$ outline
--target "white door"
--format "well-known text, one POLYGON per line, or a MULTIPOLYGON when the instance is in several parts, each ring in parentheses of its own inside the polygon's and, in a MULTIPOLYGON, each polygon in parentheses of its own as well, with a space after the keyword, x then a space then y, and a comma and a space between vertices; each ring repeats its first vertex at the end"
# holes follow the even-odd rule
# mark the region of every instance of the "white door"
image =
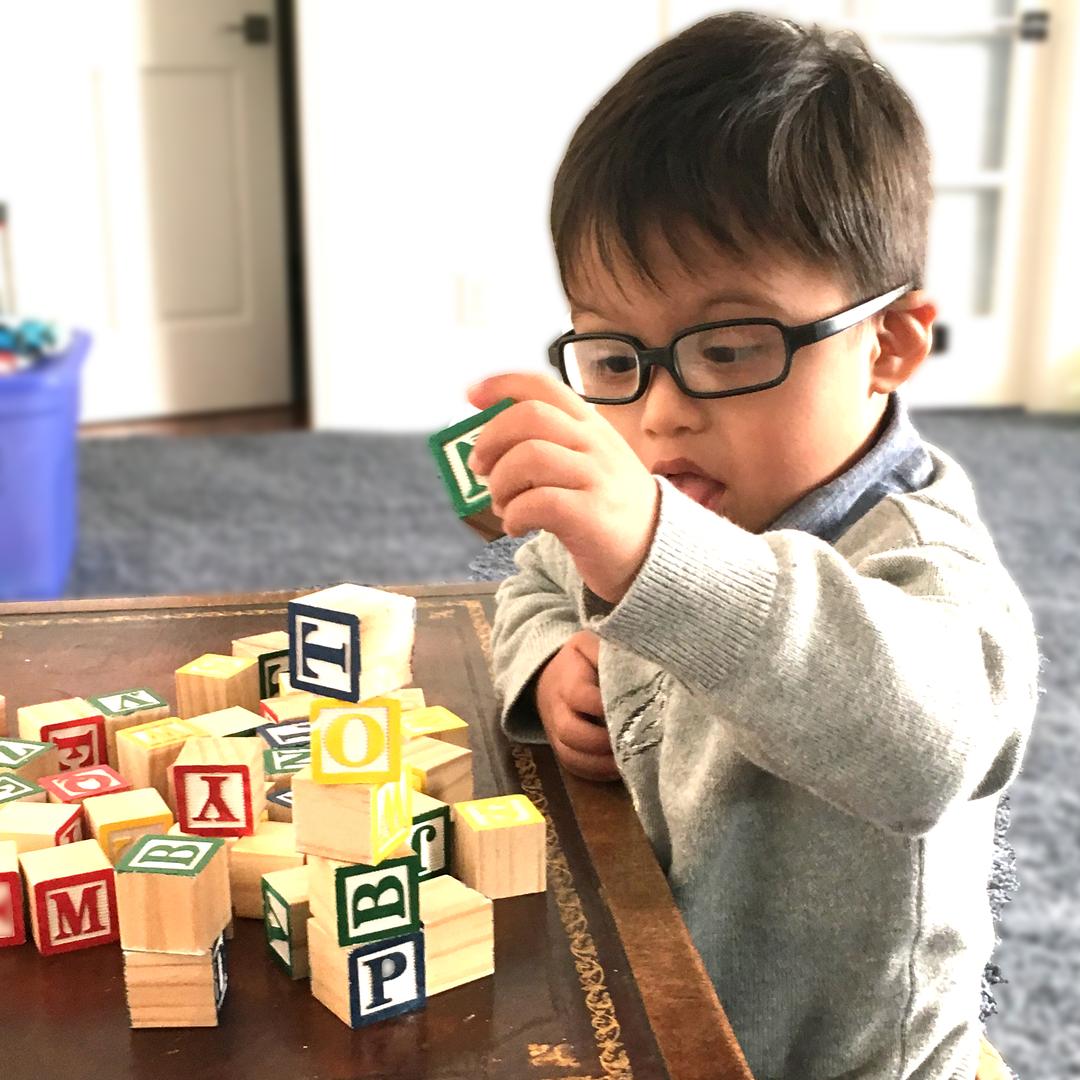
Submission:
MULTIPOLYGON (((781 14, 801 22, 853 28, 911 96, 925 124, 934 161, 935 203, 931 222, 926 286, 939 305, 937 348, 905 387, 905 399, 915 406, 993 406, 1021 404, 1025 395, 1025 335, 1018 332, 1017 269, 1022 260, 1024 190, 1034 118, 1031 105, 1034 66, 1039 48, 1038 19, 1026 23, 1022 12, 1033 5, 1024 0, 789 0, 782 3, 752 3, 739 6, 781 14)), ((670 0, 669 31, 674 32, 719 8, 696 0, 670 0)))
POLYGON ((0 71, 0 100, 6 101, 4 146, 0 150, 0 198, 8 209, 14 291, 21 313, 82 325, 95 339, 83 376, 83 419, 87 421, 163 416, 284 404, 291 401, 276 44, 251 44, 234 28, 250 13, 272 18, 274 0, 114 0, 90 5, 81 0, 0 0, 0 38, 5 45, 0 71))

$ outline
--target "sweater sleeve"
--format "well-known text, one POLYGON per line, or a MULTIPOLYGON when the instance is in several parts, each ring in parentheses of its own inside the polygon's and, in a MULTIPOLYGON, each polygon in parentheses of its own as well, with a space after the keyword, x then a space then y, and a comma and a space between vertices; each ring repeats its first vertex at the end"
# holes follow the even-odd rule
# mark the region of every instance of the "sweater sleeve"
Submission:
POLYGON ((760 767, 888 831, 914 836, 927 832, 956 801, 987 797, 1005 788, 1018 773, 1037 703, 1040 658, 1029 609, 1000 563, 921 536, 894 499, 881 503, 873 513, 888 515, 884 544, 852 565, 830 543, 791 529, 754 535, 699 506, 661 478, 661 508, 653 543, 638 574, 619 603, 611 607, 582 587, 577 600, 584 625, 670 671, 702 706, 664 719, 664 739, 693 740, 707 758, 735 733, 738 751, 760 767), (720 713, 727 723, 703 731, 701 717, 720 713))
POLYGON ((581 626, 576 601, 567 590, 568 582, 555 548, 555 537, 541 532, 515 551, 514 560, 519 572, 503 581, 495 594, 496 612, 492 630, 492 659, 494 687, 500 710, 500 721, 507 736, 521 742, 546 743, 546 736, 535 706, 534 691, 536 678, 545 664, 581 626))

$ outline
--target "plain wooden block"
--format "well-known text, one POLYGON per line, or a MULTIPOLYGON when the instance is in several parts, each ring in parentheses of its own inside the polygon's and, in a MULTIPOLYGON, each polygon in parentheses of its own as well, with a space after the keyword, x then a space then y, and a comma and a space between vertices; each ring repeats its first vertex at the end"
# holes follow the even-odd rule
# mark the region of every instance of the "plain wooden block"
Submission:
POLYGON ((38 783, 24 779, 12 773, 0 773, 0 806, 8 805, 17 802, 43 802, 48 801, 48 794, 45 788, 38 783))
POLYGON ((419 864, 417 854, 411 848, 401 847, 377 865, 349 863, 312 856, 308 856, 310 912, 342 947, 406 935, 420 929, 419 884, 419 864))
POLYGON ((129 846, 116 866, 116 883, 121 945, 123 949, 199 954, 209 951, 232 917, 228 856, 224 839, 153 834, 143 836, 129 846))
POLYGON ((424 929, 427 996, 430 996, 474 980, 493 974, 495 969, 493 904, 491 900, 453 877, 443 875, 420 883, 420 914, 424 929))
POLYGON ((59 771, 59 761, 58 750, 55 743, 13 738, 0 738, 0 774, 13 773, 25 780, 36 781, 42 776, 54 774, 59 771))
POLYGON ((259 698, 272 698, 280 693, 278 683, 281 675, 288 672, 289 662, 289 640, 287 631, 274 631, 268 633, 236 639, 232 642, 232 655, 238 657, 248 657, 256 659, 259 670, 259 698))
POLYGON ((21 707, 18 711, 19 738, 26 740, 55 743, 58 751, 58 771, 108 763, 105 719, 99 711, 82 697, 21 707))
POLYGON ((260 737, 232 737, 196 736, 187 740, 169 770, 169 786, 177 811, 177 819, 184 831, 195 835, 218 836, 251 836, 265 807, 263 750, 265 745, 260 737))
POLYGON ((319 696, 305 691, 297 691, 289 694, 260 701, 259 713, 273 724, 288 724, 295 721, 306 721, 310 719, 311 704, 319 700, 319 696))
POLYGON ((376 697, 354 704, 331 698, 321 698, 311 706, 311 770, 313 778, 322 784, 378 784, 392 781, 400 775, 402 766, 401 703, 390 697, 376 697))
POLYGON ((22 880, 19 863, 17 846, 12 840, 0 841, 0 947, 15 946, 25 943, 26 934, 22 880))
POLYGON ((308 920, 308 949, 312 995, 353 1029, 425 1007, 426 1002, 423 931, 404 937, 344 948, 336 945, 329 933, 313 918, 308 920))
POLYGON ((433 877, 449 872, 452 858, 452 817, 450 805, 415 790, 412 795, 412 825, 407 845, 417 852, 419 860, 419 878, 421 882, 433 877))
POLYGON ((407 740, 424 736, 434 738, 464 748, 469 749, 469 739, 468 724, 459 716, 443 706, 427 706, 408 711, 402 717, 401 723, 403 737, 407 740))
POLYGON ((473 798, 472 752, 468 749, 437 739, 426 736, 419 736, 404 743, 402 747, 402 760, 407 770, 412 770, 419 788, 423 793, 447 803, 469 800, 473 798))
POLYGON ((136 688, 86 699, 90 704, 104 716, 108 765, 115 769, 120 768, 116 747, 116 735, 118 731, 136 725, 167 718, 170 714, 170 708, 167 702, 148 688, 136 688))
POLYGON ((290 683, 293 688, 352 702, 361 702, 412 682, 411 660, 415 637, 416 598, 376 588, 347 583, 296 598, 288 604, 288 624, 290 640, 290 683))
POLYGON ((546 822, 527 796, 517 794, 457 803, 453 806, 454 837, 453 850, 453 876, 490 898, 494 899, 544 891, 546 887, 546 822))
POLYGON ((261 919, 264 917, 261 880, 264 874, 300 866, 305 862, 304 855, 297 850, 294 825, 286 823, 268 821, 260 823, 253 836, 241 837, 232 845, 229 854, 229 869, 233 911, 237 917, 261 919))
POLYGON ((42 802, 31 802, 20 801, 0 807, 0 841, 9 840, 15 843, 20 854, 50 847, 72 844, 83 840, 83 817, 80 807, 42 802))
POLYGON ((174 762, 188 738, 205 735, 205 730, 192 722, 174 717, 129 727, 117 734, 117 752, 120 765, 119 771, 135 788, 154 787, 167 802, 170 798, 168 779, 168 767, 174 762))
POLYGON ((260 714, 239 705, 227 708, 199 715, 191 718, 191 722, 203 730, 205 734, 221 738, 230 737, 251 737, 264 722, 260 714))
POLYGON ((261 695, 259 691, 259 668, 256 660, 249 657, 235 657, 208 653, 177 669, 175 675, 177 710, 180 717, 186 719, 240 705, 256 713, 261 695))
POLYGON ((228 988, 225 935, 220 935, 207 952, 189 955, 166 952, 129 951, 123 952, 126 996, 132 1028, 217 1026, 220 1013, 228 988))
POLYGON ((39 782, 46 793, 48 802, 75 804, 97 795, 122 792, 131 789, 131 785, 113 769, 106 765, 99 765, 58 773, 51 776, 42 777, 39 782))
POLYGON ((496 415, 513 404, 512 399, 507 398, 480 412, 471 415, 451 426, 429 436, 428 444, 457 516, 489 542, 505 534, 500 521, 491 508, 491 498, 486 483, 486 478, 475 473, 468 464, 469 455, 484 426, 496 415))
POLYGON ((269 951, 275 962, 293 979, 307 978, 309 971, 307 944, 307 924, 309 916, 309 870, 306 864, 292 868, 268 872, 263 875, 261 884, 264 908, 264 921, 269 951))
POLYGON ((137 788, 127 791, 91 797, 82 803, 88 829, 110 862, 115 865, 133 843, 145 835, 166 833, 173 824, 173 813, 156 788, 137 788))
POLYGON ((84 840, 61 846, 20 853, 19 860, 25 882, 33 938, 42 955, 51 955, 111 943, 119 939, 114 870, 95 840, 84 840))
POLYGON ((404 843, 411 828, 412 791, 405 770, 397 780, 378 785, 356 784, 319 784, 313 779, 310 769, 305 769, 293 777, 293 813, 298 849, 307 853, 347 862, 376 864, 404 843))

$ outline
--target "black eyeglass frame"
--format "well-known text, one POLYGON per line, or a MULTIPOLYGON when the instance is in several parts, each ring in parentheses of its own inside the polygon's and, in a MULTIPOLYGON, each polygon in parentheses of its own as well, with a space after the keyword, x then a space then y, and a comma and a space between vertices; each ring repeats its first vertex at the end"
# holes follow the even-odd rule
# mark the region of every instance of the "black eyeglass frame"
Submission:
POLYGON ((915 287, 909 283, 818 320, 797 326, 789 326, 775 319, 765 317, 728 320, 699 324, 680 330, 667 346, 648 349, 639 339, 627 334, 596 332, 576 334, 572 330, 559 336, 548 348, 549 363, 558 370, 565 384, 572 387, 565 368, 564 351, 566 345, 576 341, 603 339, 622 341, 634 347, 639 367, 639 380, 637 389, 631 397, 608 398, 580 395, 582 399, 593 404, 628 404, 642 398, 651 380, 652 367, 658 366, 667 370, 681 391, 689 397, 708 399, 736 396, 761 391, 781 384, 789 375, 794 354, 798 349, 838 334, 880 311, 915 287), (706 392, 690 390, 684 383, 675 363, 675 346, 684 338, 702 331, 744 325, 768 325, 777 328, 784 338, 786 355, 783 371, 773 380, 738 389, 706 392))

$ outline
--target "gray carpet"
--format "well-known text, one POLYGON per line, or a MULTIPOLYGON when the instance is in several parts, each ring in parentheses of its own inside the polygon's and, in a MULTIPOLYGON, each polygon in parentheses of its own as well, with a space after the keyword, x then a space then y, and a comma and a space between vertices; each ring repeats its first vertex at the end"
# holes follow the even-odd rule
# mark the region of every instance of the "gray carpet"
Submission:
MULTIPOLYGON (((318 586, 348 580, 371 584, 460 580, 492 574, 469 568, 485 545, 454 518, 422 436, 337 435, 292 432, 261 435, 175 439, 92 440, 81 444, 81 541, 69 589, 72 596, 110 596, 318 586)), ((1031 603, 1047 659, 1043 697, 1022 773, 1012 789, 1009 840, 1015 850, 1019 887, 1002 912, 996 961, 1006 981, 992 988, 998 1011, 986 1024, 989 1036, 1022 1080, 1080 1079, 1080 794, 1080 658, 1075 645, 1080 638, 1080 417, 1039 418, 1012 411, 914 413, 923 436, 956 457, 971 473, 999 552, 1031 603)))

